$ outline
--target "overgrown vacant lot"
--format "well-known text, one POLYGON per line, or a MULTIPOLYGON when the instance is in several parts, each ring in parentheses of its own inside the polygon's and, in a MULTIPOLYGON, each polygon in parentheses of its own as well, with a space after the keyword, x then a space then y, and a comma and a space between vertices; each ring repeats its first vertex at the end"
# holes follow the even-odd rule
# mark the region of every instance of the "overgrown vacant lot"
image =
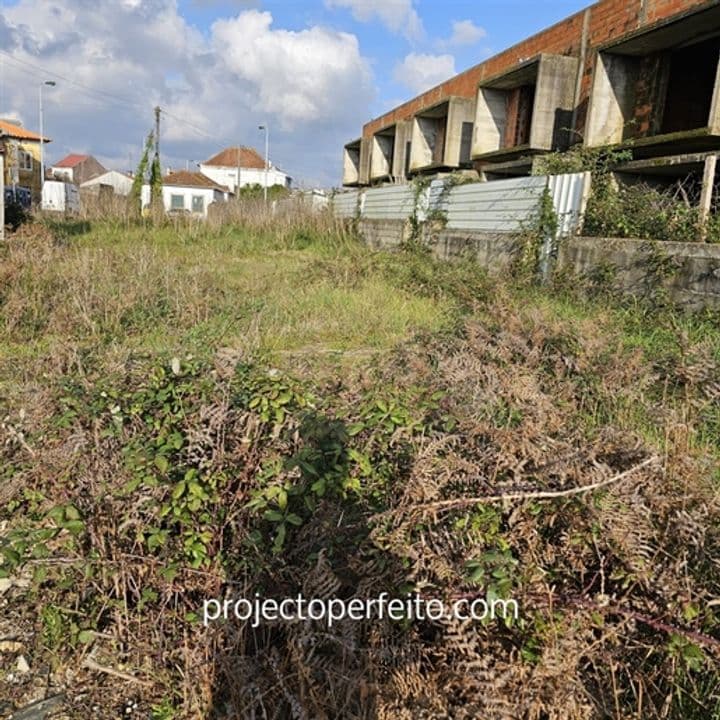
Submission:
POLYGON ((290 225, 221 229, 68 224, 26 227, 0 248, 0 711, 4 715, 43 698, 57 716, 73 718, 405 718, 574 720, 644 718, 720 719, 720 325, 713 315, 686 317, 665 306, 661 292, 643 302, 622 304, 596 285, 591 298, 581 300, 577 278, 542 289, 516 279, 490 280, 471 261, 438 264, 416 247, 392 254, 372 253, 330 222, 301 220, 290 225), (515 598, 521 607, 518 621, 416 621, 264 622, 257 628, 233 619, 204 626, 200 614, 204 599, 239 597, 377 598, 384 591, 393 596, 515 598))

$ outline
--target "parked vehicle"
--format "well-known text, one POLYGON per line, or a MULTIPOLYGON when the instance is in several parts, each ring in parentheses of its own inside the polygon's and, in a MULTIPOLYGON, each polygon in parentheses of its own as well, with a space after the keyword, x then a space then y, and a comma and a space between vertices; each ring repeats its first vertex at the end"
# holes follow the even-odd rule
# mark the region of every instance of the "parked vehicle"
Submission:
POLYGON ((31 191, 29 188, 17 186, 6 187, 4 191, 4 198, 5 206, 7 207, 14 204, 19 206, 26 210, 30 211, 32 202, 31 191))

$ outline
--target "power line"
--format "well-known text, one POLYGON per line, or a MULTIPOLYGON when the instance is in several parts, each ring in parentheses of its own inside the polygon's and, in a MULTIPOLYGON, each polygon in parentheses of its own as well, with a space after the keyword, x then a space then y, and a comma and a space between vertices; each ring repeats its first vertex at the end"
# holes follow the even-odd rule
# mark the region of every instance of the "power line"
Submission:
MULTIPOLYGON (((16 69, 39 78, 50 76, 79 88, 103 101, 122 105, 137 110, 148 111, 149 107, 127 98, 123 98, 86 85, 61 74, 15 57, 4 51, 0 50, 0 55, 6 57, 12 62, 26 67, 17 67, 16 69)), ((162 108, 162 113, 173 120, 190 128, 200 135, 209 139, 218 140, 217 136, 210 133, 196 125, 162 108)))
POLYGON ((88 86, 59 73, 42 67, 18 58, 0 49, 0 55, 8 58, 12 62, 30 68, 30 70, 18 69, 33 74, 37 77, 45 77, 50 76, 61 80, 88 93, 92 94, 107 102, 112 102, 143 110, 147 108, 132 100, 115 95, 99 89, 88 86))
MULTIPOLYGON (((145 112, 152 108, 150 101, 145 105, 131 99, 118 96, 103 90, 86 85, 61 74, 38 65, 18 58, 3 50, 0 50, 0 56, 17 65, 14 69, 40 78, 49 77, 56 78, 106 103, 121 105, 134 110, 145 112)), ((209 132, 160 106, 160 111, 167 117, 189 128, 199 135, 214 141, 232 144, 237 141, 226 138, 220 138, 216 135, 209 132)))

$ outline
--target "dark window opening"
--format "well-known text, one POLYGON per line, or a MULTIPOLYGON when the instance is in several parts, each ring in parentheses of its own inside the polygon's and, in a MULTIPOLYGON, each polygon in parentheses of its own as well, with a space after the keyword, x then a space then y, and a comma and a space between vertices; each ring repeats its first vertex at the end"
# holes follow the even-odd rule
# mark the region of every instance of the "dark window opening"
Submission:
POLYGON ((460 160, 460 164, 469 164, 471 161, 472 139, 473 131, 473 122, 462 122, 461 137, 460 160))
POLYGON ((672 51, 668 56, 669 68, 662 123, 660 131, 666 133, 685 131, 708 126, 720 50, 720 38, 716 37, 700 43, 672 51))
POLYGON ((510 148, 529 144, 535 95, 535 85, 522 85, 507 92, 505 116, 505 132, 502 147, 510 148))
POLYGON ((445 140, 447 121, 447 115, 436 119, 435 125, 432 150, 432 160, 433 164, 440 165, 444 163, 445 140))

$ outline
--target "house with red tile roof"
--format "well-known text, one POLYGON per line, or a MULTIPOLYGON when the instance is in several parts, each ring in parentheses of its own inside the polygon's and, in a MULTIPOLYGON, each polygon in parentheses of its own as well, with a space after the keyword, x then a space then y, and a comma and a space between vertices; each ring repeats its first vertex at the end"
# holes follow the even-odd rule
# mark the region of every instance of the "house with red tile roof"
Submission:
POLYGON ((238 186, 242 187, 256 185, 271 187, 277 185, 289 188, 293 179, 286 173, 269 163, 266 171, 264 158, 253 148, 241 146, 226 148, 207 160, 200 164, 200 170, 204 175, 221 184, 226 185, 234 191, 238 186))
POLYGON ((78 154, 70 154, 50 167, 50 173, 53 179, 62 180, 74 183, 78 186, 107 172, 107 171, 95 158, 90 155, 78 154))

